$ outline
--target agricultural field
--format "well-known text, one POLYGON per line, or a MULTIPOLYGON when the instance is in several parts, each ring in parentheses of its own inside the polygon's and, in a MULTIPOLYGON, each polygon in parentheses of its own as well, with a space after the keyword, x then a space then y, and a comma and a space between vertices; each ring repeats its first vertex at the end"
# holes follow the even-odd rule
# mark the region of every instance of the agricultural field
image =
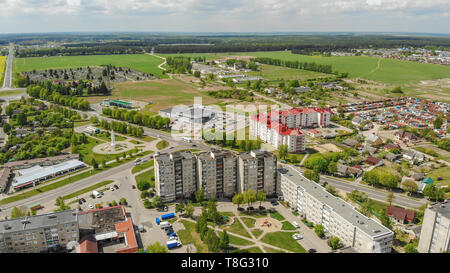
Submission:
POLYGON ((305 80, 324 77, 328 77, 329 75, 321 73, 310 71, 294 69, 276 66, 263 64, 261 67, 261 71, 257 72, 250 72, 249 75, 254 76, 260 76, 269 82, 283 79, 284 80, 305 80))
POLYGON ((0 56, 0 87, 4 86, 3 85, 4 78, 5 74, 6 66, 6 62, 7 56, 0 56))
POLYGON ((14 59, 14 74, 18 72, 24 72, 38 70, 36 71, 51 69, 64 69, 81 67, 107 65, 110 64, 119 67, 127 67, 139 71, 155 75, 160 78, 169 78, 163 74, 163 71, 157 67, 164 61, 159 58, 150 55, 138 54, 131 54, 129 55, 103 55, 81 56, 48 57, 18 58, 14 59))
POLYGON ((132 98, 136 100, 147 102, 151 101, 154 103, 145 110, 152 112, 156 112, 159 110, 168 108, 179 104, 190 105, 194 103, 194 97, 203 97, 202 102, 204 105, 216 103, 216 99, 212 98, 190 86, 190 85, 174 79, 166 80, 158 80, 142 82, 125 82, 116 84, 112 96, 124 99, 132 98))
POLYGON ((161 54, 161 56, 180 56, 180 55, 193 57, 196 56, 204 56, 208 59, 220 58, 232 56, 259 57, 266 57, 292 61, 311 62, 315 62, 319 64, 328 64, 333 66, 333 70, 341 72, 348 72, 350 78, 361 78, 391 84, 419 83, 421 81, 442 79, 446 78, 450 78, 450 67, 430 64, 425 64, 414 62, 389 59, 384 59, 372 57, 360 56, 327 57, 317 56, 310 56, 293 54, 289 51, 275 51, 271 52, 251 52, 237 53, 203 54, 161 54))

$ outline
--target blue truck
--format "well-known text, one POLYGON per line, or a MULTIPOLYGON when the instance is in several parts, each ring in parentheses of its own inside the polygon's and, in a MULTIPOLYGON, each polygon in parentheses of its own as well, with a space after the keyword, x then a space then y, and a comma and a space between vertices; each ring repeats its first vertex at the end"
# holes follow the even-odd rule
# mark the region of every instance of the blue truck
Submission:
POLYGON ((175 214, 173 213, 168 213, 170 214, 166 214, 161 216, 161 220, 165 220, 170 219, 175 217, 175 214))
POLYGON ((157 216, 156 218, 156 222, 158 226, 160 224, 160 220, 157 216))
POLYGON ((167 247, 168 249, 172 249, 177 247, 182 246, 182 243, 177 240, 169 240, 171 241, 167 241, 167 247))

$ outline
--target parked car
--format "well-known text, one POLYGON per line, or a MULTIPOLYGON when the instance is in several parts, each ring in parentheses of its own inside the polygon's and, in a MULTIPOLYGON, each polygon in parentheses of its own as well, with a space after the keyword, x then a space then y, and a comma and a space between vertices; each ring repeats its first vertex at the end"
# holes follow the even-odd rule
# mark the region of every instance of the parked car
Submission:
POLYGON ((79 199, 84 203, 87 201, 83 198, 79 199))
POLYGON ((92 194, 90 195, 93 200, 94 198, 95 200, 96 196, 92 194))
POLYGON ((167 212, 168 211, 168 207, 166 206, 163 207, 164 212, 167 212))
POLYGON ((303 236, 299 234, 294 234, 292 235, 293 239, 298 240, 303 239, 303 236))
POLYGON ((80 200, 78 200, 78 203, 81 205, 83 202, 80 200))
POLYGON ((259 206, 258 209, 260 210, 264 210, 267 209, 263 206, 259 206))
POLYGON ((242 207, 240 207, 239 206, 238 211, 242 211, 241 212, 246 210, 242 207))
POLYGON ((134 185, 132 185, 132 189, 136 189, 136 186, 134 185))
POLYGON ((112 191, 116 190, 115 189, 115 188, 111 186, 110 189, 112 191))
POLYGON ((94 206, 91 204, 88 205, 89 209, 94 209, 94 206))
POLYGON ((275 199, 274 201, 271 201, 271 205, 275 206, 279 204, 278 203, 275 199))
POLYGON ((117 189, 119 189, 119 187, 115 184, 114 183, 114 188, 117 189))
POLYGON ((309 249, 308 252, 311 253, 316 253, 317 252, 316 249, 309 249))
POLYGON ((254 209, 255 208, 251 206, 246 209, 249 211, 253 211, 254 209))
POLYGON ((298 223, 295 221, 293 221, 292 224, 294 227, 299 228, 300 227, 298 223))

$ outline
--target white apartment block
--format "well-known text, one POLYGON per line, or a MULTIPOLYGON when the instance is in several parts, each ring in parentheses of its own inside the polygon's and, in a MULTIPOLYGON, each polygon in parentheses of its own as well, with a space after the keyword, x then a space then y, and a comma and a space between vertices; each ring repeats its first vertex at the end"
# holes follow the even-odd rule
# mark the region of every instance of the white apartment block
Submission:
POLYGON ((425 211, 419 242, 418 249, 419 253, 441 253, 446 251, 450 251, 450 206, 446 200, 445 202, 441 203, 434 204, 429 206, 425 211))
POLYGON ((250 120, 250 133, 258 137, 263 141, 277 148, 281 145, 288 145, 289 152, 302 152, 306 150, 306 134, 299 129, 307 128, 328 127, 332 113, 332 111, 328 109, 310 108, 293 108, 287 111, 262 113, 252 116, 250 120))
POLYGON ((318 184, 305 178, 299 171, 291 167, 287 167, 278 171, 279 195, 283 196, 283 199, 288 202, 290 206, 305 216, 307 220, 312 222, 316 225, 323 225, 326 231, 332 236, 337 236, 345 246, 349 246, 362 253, 390 253, 392 248, 393 232, 374 220, 365 216, 357 211, 354 207, 343 200, 330 194, 322 187, 318 184))

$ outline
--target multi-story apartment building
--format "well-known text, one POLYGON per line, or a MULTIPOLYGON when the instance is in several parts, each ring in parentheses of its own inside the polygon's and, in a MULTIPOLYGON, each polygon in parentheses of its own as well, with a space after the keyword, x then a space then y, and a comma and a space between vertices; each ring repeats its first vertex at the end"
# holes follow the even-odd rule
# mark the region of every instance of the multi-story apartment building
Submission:
POLYGON ((65 249, 68 243, 72 241, 78 242, 79 238, 79 230, 76 209, 58 212, 7 220, 0 222, 0 253, 34 253, 47 252, 52 250, 65 249))
POLYGON ((252 116, 250 120, 250 133, 258 137, 263 141, 277 148, 281 145, 288 145, 289 152, 301 152, 306 150, 306 134, 299 129, 307 128, 328 127, 329 125, 331 116, 333 113, 330 109, 308 108, 293 108, 289 110, 277 112, 261 113, 252 116))
POLYGON ((163 202, 170 202, 179 199, 189 198, 197 189, 197 170, 196 163, 197 161, 191 152, 175 152, 170 154, 162 154, 155 157, 155 184, 156 194, 162 198, 163 202))
POLYGON ((214 151, 210 152, 202 153, 197 156, 198 176, 198 187, 204 190, 205 197, 209 199, 214 198, 231 197, 236 193, 237 179, 237 159, 230 151, 214 151))
POLYGON ((450 251, 450 206, 446 200, 445 202, 441 203, 437 203, 429 206, 425 211, 420 237, 418 248, 418 251, 422 253, 439 253, 447 251, 450 251))
POLYGON ((390 253, 392 248, 393 232, 372 219, 361 214, 352 206, 343 200, 330 194, 322 187, 318 184, 305 178, 299 171, 291 167, 287 167, 278 171, 279 195, 282 195, 284 200, 288 202, 290 206, 298 211, 308 220, 312 222, 316 225, 323 225, 326 231, 332 236, 337 236, 345 246, 349 246, 362 253, 390 253))
POLYGON ((164 154, 155 157, 155 183, 156 193, 162 198, 164 202, 170 202, 179 199, 187 198, 193 195, 197 189, 203 189, 206 198, 216 198, 231 197, 236 193, 240 193, 250 189, 256 191, 264 191, 268 196, 276 194, 276 177, 277 159, 275 155, 267 152, 259 152, 241 153, 236 155, 228 151, 216 151, 202 153, 196 156, 188 152, 164 154))
POLYGON ((263 191, 268 195, 273 195, 276 193, 277 167, 277 159, 275 155, 271 153, 262 151, 253 151, 249 153, 242 153, 238 154, 238 192, 241 193, 248 190, 263 191))

